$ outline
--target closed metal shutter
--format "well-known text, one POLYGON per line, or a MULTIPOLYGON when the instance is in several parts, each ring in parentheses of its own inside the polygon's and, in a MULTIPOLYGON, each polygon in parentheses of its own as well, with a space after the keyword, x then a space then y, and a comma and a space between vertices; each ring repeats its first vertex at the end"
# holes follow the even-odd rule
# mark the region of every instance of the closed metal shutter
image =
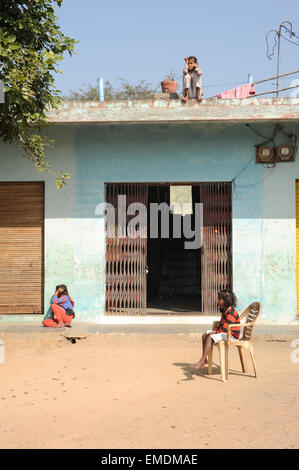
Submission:
POLYGON ((0 182, 0 314, 39 314, 43 313, 43 249, 44 227, 44 182, 20 182, 8 183, 0 182))
POLYGON ((299 316, 299 180, 296 180, 296 283, 297 303, 297 316, 299 316))

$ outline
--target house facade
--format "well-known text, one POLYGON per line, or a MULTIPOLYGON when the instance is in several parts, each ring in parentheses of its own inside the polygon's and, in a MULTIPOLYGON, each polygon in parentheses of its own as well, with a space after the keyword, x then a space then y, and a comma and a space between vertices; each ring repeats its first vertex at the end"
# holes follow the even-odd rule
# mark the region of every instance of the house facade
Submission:
POLYGON ((57 191, 52 176, 37 172, 32 164, 20 156, 19 148, 0 143, 0 318, 4 321, 22 322, 41 319, 49 307, 49 300, 57 284, 65 283, 76 302, 77 320, 99 322, 106 316, 135 316, 159 313, 202 316, 215 314, 215 296, 220 287, 233 288, 242 309, 255 299, 261 301, 263 322, 290 323, 297 319, 297 298, 296 251, 297 247, 296 226, 299 215, 299 186, 295 184, 299 176, 299 154, 291 161, 256 163, 256 147, 262 144, 275 148, 284 144, 294 146, 295 139, 299 134, 299 98, 253 99, 240 100, 205 100, 200 104, 191 102, 184 105, 177 100, 158 100, 139 102, 66 102, 62 108, 49 113, 51 123, 46 133, 55 140, 55 146, 47 152, 52 169, 70 172, 72 176, 66 187, 57 191), (142 200, 148 208, 150 202, 169 202, 171 187, 189 187, 193 202, 203 203, 203 249, 182 250, 183 239, 169 241, 158 235, 159 241, 151 241, 148 232, 145 241, 108 242, 104 216, 98 212, 99 204, 113 201, 118 195, 125 194, 131 202, 142 200))

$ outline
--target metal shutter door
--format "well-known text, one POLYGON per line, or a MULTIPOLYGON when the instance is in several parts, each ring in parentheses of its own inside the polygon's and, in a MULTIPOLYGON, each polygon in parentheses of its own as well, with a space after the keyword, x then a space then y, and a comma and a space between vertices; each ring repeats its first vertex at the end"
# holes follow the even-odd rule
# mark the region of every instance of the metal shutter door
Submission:
POLYGON ((0 182, 0 314, 10 314, 43 313, 43 247, 44 225, 44 182, 22 182, 8 183, 0 182))

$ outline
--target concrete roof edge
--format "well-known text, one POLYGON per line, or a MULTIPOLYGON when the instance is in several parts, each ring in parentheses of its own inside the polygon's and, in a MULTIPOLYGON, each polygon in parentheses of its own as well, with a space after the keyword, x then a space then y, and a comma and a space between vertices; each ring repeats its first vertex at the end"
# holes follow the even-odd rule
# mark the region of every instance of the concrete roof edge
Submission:
POLYGON ((48 111, 48 117, 51 123, 64 124, 85 124, 142 123, 157 123, 216 122, 273 121, 277 120, 290 121, 299 121, 299 97, 293 98, 263 98, 204 100, 200 104, 195 100, 191 100, 185 105, 179 100, 161 100, 156 99, 139 101, 124 100, 120 101, 64 101, 62 106, 58 109, 52 109, 48 111))

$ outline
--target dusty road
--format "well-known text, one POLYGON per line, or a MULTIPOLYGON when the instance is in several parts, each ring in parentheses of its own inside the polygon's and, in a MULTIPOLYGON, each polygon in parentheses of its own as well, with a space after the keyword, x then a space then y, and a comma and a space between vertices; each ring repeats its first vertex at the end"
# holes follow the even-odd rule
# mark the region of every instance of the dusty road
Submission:
MULTIPOLYGON (((3 333, 1 337, 5 344, 6 362, 0 365, 1 389, 0 412, 0 448, 177 448, 297 448, 299 440, 299 409, 298 402, 299 364, 292 363, 290 359, 292 349, 287 341, 278 342, 259 340, 254 344, 259 375, 257 379, 251 376, 252 366, 248 357, 249 375, 242 375, 237 350, 232 350, 230 354, 230 380, 228 384, 220 382, 220 369, 216 365, 213 376, 207 376, 207 367, 196 374, 190 372, 187 365, 199 359, 199 335, 91 334, 73 344, 61 335, 71 336, 71 330, 67 329, 59 333, 43 335, 36 333, 25 334, 3 333)), ((218 352, 215 350, 215 363, 218 363, 218 352)))

